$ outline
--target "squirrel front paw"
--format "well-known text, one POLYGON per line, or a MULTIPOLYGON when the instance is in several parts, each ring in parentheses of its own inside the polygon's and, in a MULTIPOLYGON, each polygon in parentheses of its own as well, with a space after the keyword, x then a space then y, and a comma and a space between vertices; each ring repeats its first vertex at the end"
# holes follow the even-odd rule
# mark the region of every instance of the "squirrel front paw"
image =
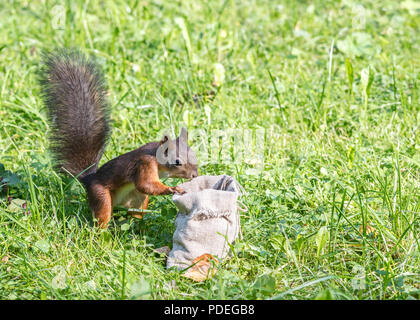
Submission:
POLYGON ((181 194, 181 195, 186 193, 181 187, 177 186, 173 187, 170 187, 170 189, 171 193, 176 194, 181 194))

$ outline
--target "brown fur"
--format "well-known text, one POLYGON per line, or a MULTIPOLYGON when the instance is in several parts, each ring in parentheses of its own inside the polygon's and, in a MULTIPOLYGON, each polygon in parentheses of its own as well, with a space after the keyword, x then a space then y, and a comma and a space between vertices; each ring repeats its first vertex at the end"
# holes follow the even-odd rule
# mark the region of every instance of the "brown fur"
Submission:
MULTIPOLYGON (((151 142, 135 150, 113 159, 105 164, 94 174, 85 177, 82 181, 86 186, 90 207, 97 221, 99 227, 104 228, 110 220, 112 211, 113 205, 119 205, 114 200, 122 190, 131 184, 134 186, 134 190, 130 191, 121 204, 124 206, 135 204, 136 209, 143 209, 147 208, 148 202, 148 195, 166 195, 176 193, 183 193, 182 189, 178 187, 171 187, 164 184, 159 180, 159 172, 170 172, 167 166, 160 165, 156 158, 156 151, 162 142, 151 142)), ((138 217, 143 217, 143 214, 134 214, 138 217)), ((196 172, 197 166, 191 171, 196 172)))
POLYGON ((52 150, 55 156, 56 163, 81 181, 86 188, 89 205, 96 219, 96 224, 103 229, 110 222, 113 206, 122 205, 128 208, 148 208, 148 195, 164 195, 184 192, 178 187, 168 187, 159 180, 160 174, 168 177, 193 178, 198 175, 195 153, 187 145, 187 130, 183 128, 179 137, 173 140, 166 134, 160 142, 151 142, 135 150, 119 156, 111 160, 98 169, 98 164, 104 151, 110 132, 109 105, 106 99, 106 88, 102 74, 95 62, 76 50, 61 49, 54 53, 45 53, 39 76, 39 82, 52 129, 50 137, 52 150))

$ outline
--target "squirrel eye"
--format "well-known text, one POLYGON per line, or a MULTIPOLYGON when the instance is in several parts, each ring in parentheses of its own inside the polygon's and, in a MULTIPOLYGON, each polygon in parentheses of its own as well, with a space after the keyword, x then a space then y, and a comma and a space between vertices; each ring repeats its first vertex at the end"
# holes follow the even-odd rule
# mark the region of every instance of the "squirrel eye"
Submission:
POLYGON ((176 159, 175 163, 177 166, 181 165, 181 163, 179 159, 176 159))

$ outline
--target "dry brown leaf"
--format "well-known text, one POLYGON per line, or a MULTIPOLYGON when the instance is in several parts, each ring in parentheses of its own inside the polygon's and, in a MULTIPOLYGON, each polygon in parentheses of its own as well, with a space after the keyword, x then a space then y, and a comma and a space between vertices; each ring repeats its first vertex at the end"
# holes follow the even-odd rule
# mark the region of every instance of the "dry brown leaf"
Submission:
POLYGON ((152 250, 156 253, 161 254, 165 254, 163 255, 168 256, 171 250, 168 246, 165 246, 152 250))
POLYGON ((218 260, 210 254, 204 254, 194 259, 193 266, 186 271, 182 276, 189 278, 197 282, 201 282, 206 280, 210 278, 215 275, 217 271, 214 264, 218 264, 218 260))

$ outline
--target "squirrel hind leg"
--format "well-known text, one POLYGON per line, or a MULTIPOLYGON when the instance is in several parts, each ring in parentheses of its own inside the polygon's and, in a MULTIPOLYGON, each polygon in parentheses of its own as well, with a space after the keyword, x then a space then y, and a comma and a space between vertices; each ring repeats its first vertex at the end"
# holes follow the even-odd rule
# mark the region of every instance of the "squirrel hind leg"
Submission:
POLYGON ((112 210, 112 199, 111 194, 109 190, 103 186, 98 184, 94 184, 89 187, 87 191, 89 204, 95 219, 96 219, 96 226, 102 228, 106 228, 107 225, 111 218, 112 210))

